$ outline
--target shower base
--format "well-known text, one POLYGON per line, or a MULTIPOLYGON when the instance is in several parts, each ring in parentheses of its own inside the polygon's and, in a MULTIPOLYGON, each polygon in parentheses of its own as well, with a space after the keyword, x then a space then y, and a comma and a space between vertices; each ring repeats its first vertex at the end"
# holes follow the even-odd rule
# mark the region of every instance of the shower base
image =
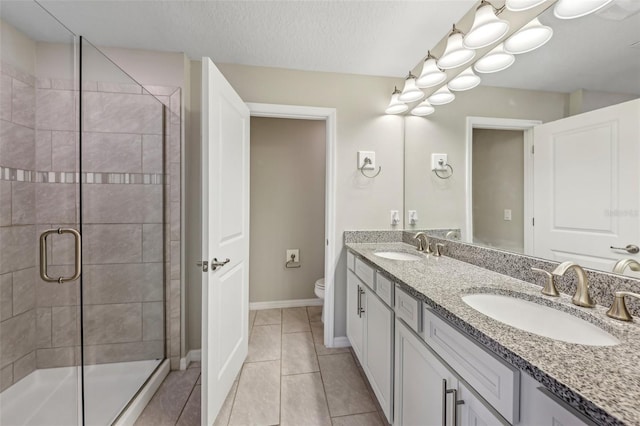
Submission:
MULTIPOLYGON (((36 370, 4 391, 0 395, 0 425, 23 426, 71 426, 81 424, 80 403, 80 367, 64 367, 36 370)), ((85 419, 87 425, 104 426, 112 424, 122 410, 126 406, 163 360, 145 360, 85 366, 85 402, 86 408, 85 419)))

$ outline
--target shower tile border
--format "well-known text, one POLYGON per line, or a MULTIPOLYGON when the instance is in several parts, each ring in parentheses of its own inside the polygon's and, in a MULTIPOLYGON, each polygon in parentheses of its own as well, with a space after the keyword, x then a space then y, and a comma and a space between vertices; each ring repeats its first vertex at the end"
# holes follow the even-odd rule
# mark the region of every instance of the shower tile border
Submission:
POLYGON ((167 180, 169 176, 161 173, 118 173, 96 172, 57 172, 37 171, 13 168, 0 166, 0 181, 19 182, 52 183, 64 183, 101 184, 122 184, 163 185, 167 180))

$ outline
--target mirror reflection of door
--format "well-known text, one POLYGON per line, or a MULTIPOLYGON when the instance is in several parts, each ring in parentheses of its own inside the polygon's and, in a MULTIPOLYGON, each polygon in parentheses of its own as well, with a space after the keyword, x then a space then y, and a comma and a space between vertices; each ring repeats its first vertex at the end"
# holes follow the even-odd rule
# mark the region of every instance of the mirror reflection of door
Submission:
POLYGON ((524 215, 524 187, 525 183, 524 158, 525 147, 523 130, 480 129, 473 129, 472 152, 473 242, 484 246, 500 248, 524 254, 525 243, 524 215))

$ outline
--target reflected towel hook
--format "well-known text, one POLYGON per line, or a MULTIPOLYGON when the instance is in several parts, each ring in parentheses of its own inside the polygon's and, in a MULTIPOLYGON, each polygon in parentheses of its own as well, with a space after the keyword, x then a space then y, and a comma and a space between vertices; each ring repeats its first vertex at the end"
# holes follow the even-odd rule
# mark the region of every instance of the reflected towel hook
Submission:
POLYGON ((375 174, 371 176, 366 174, 364 171, 365 167, 366 167, 372 164, 371 158, 367 157, 363 160, 363 165, 359 169, 363 176, 367 177, 368 178, 374 178, 378 176, 381 172, 381 166, 379 166, 378 170, 375 174))
POLYGON ((448 168, 449 172, 450 173, 446 176, 442 176, 438 173, 444 170, 441 169, 435 168, 431 169, 437 177, 441 179, 448 179, 452 176, 454 172, 453 168, 450 164, 446 163, 441 159, 438 162, 438 166, 448 168))

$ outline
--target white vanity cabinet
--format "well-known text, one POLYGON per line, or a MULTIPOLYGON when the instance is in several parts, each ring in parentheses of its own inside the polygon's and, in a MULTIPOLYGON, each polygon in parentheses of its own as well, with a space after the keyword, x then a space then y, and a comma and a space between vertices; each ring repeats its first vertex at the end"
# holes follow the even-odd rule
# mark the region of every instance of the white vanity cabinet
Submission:
POLYGON ((393 398, 393 360, 394 316, 393 311, 374 291, 377 272, 356 257, 355 262, 348 262, 349 268, 347 272, 347 336, 387 419, 392 420, 393 398))
POLYGON ((395 386, 394 425, 399 426, 435 425, 452 426, 467 426, 498 425, 503 423, 479 400, 427 346, 424 342, 414 334, 404 322, 396 319, 395 360, 395 386))

